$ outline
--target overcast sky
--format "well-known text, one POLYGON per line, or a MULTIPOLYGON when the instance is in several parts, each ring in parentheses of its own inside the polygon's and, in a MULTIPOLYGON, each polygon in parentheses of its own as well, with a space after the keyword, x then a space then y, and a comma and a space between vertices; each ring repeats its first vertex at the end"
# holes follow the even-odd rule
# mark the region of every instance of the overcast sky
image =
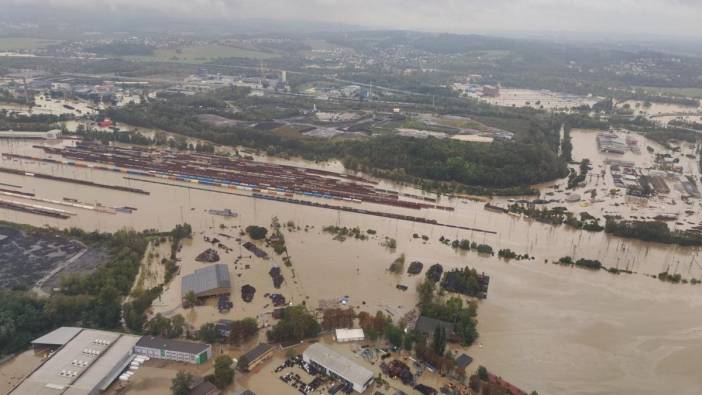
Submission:
POLYGON ((374 28, 388 28, 463 33, 502 32, 546 32, 550 31, 655 35, 693 37, 702 38, 702 0, 0 0, 0 5, 36 5, 96 11, 123 10, 155 12, 174 17, 262 18, 288 20, 303 20, 338 23, 374 28))

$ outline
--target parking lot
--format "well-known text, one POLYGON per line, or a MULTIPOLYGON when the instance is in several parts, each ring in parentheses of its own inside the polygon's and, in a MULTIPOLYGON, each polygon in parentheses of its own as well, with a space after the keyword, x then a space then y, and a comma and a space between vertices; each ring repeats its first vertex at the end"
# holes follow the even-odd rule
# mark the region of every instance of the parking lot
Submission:
POLYGON ((349 394, 354 391, 351 384, 343 380, 332 378, 323 374, 314 364, 309 364, 304 361, 300 355, 287 359, 281 364, 275 368, 274 373, 279 374, 280 380, 304 395, 314 393, 335 395, 340 393, 349 394))

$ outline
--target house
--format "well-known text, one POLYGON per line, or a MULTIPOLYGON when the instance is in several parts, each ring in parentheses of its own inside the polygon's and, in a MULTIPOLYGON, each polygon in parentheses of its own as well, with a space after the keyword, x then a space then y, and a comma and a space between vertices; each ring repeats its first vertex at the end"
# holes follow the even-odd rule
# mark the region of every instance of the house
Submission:
POLYGON ((466 368, 472 363, 473 359, 469 356, 465 354, 461 354, 457 359, 456 357, 456 367, 461 370, 465 371, 466 368))
POLYGON ((451 338, 455 335, 454 331, 455 325, 452 323, 424 316, 420 316, 417 321, 414 328, 417 331, 429 337, 433 336, 437 327, 444 328, 447 334, 447 338, 451 338))
POLYGON ((201 377, 195 377, 191 382, 188 388, 189 390, 188 395, 220 395, 221 392, 214 384, 209 381, 205 380, 201 377))
POLYGON ((215 326, 220 336, 227 338, 229 337, 231 333, 231 329, 233 322, 232 320, 223 319, 219 319, 217 323, 215 323, 215 326))

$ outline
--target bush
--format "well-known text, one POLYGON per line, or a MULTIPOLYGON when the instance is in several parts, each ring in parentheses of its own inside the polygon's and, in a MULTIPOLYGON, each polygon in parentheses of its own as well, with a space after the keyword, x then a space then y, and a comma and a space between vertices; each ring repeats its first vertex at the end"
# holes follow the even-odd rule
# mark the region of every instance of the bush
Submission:
POLYGON ((256 240, 261 240, 266 238, 267 232, 268 232, 266 228, 254 225, 249 226, 244 229, 251 239, 256 240))

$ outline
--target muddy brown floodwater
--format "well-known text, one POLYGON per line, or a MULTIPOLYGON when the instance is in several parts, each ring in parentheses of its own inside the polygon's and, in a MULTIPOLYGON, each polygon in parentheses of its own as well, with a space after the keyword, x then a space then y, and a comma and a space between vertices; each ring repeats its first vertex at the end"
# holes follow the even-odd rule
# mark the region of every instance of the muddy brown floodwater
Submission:
MULTIPOLYGON (((626 240, 601 233, 591 233, 548 226, 513 216, 485 211, 481 203, 442 198, 441 204, 454 206, 456 211, 424 210, 419 211, 363 203, 359 207, 428 217, 444 223, 494 230, 496 234, 481 233, 236 196, 125 180, 123 174, 26 161, 2 159, 0 166, 147 189, 152 194, 147 196, 1 173, 0 182, 24 186, 21 191, 36 193, 37 197, 60 200, 65 197, 117 207, 130 206, 139 209, 132 214, 111 214, 61 207, 77 214, 66 221, 0 209, 2 219, 14 222, 61 227, 77 226, 90 230, 113 231, 123 227, 169 229, 178 223, 187 222, 194 226, 194 239, 182 250, 183 275, 203 266, 192 259, 206 247, 201 237, 222 232, 237 235, 240 226, 255 224, 269 226, 272 216, 314 229, 284 233, 294 268, 282 267, 286 281, 280 292, 295 302, 304 300, 315 308, 319 300, 349 296, 350 304, 372 311, 379 309, 393 312, 396 317, 415 306, 414 286, 421 277, 394 276, 385 272, 392 260, 403 252, 409 262, 420 259, 426 265, 440 262, 447 268, 469 265, 492 276, 488 298, 480 303, 479 320, 480 341, 466 352, 500 375, 526 390, 536 389, 541 394, 701 394, 702 376, 696 371, 702 364, 702 288, 689 285, 671 285, 643 275, 618 275, 563 267, 546 262, 568 255, 601 260, 604 265, 625 268, 652 275, 674 266, 686 278, 700 278, 699 250, 626 240), (535 260, 506 263, 494 257, 480 257, 474 253, 459 254, 437 241, 441 236, 467 239, 536 256, 535 260), (379 240, 337 242, 320 228, 331 224, 377 230, 379 240), (206 213, 210 208, 229 208, 239 213, 238 218, 228 219, 206 213), (397 239, 398 248, 393 252, 380 245, 380 238, 387 236, 397 239), (412 238, 413 232, 430 237, 427 243, 412 238), (399 283, 409 286, 405 293, 394 288, 399 283)), ((238 255, 238 247, 233 240, 221 240, 236 251, 222 256, 232 272, 234 310, 222 316, 210 305, 183 313, 194 324, 213 319, 257 314, 267 302, 262 295, 274 290, 267 274, 269 262, 250 259, 250 269, 234 268, 233 258, 238 255), (253 304, 242 303, 239 288, 247 282, 258 288, 253 304)), ((178 312, 180 278, 176 278, 155 305, 156 310, 169 315, 178 312)), ((0 151, 41 156, 30 142, 0 141, 0 151)))

